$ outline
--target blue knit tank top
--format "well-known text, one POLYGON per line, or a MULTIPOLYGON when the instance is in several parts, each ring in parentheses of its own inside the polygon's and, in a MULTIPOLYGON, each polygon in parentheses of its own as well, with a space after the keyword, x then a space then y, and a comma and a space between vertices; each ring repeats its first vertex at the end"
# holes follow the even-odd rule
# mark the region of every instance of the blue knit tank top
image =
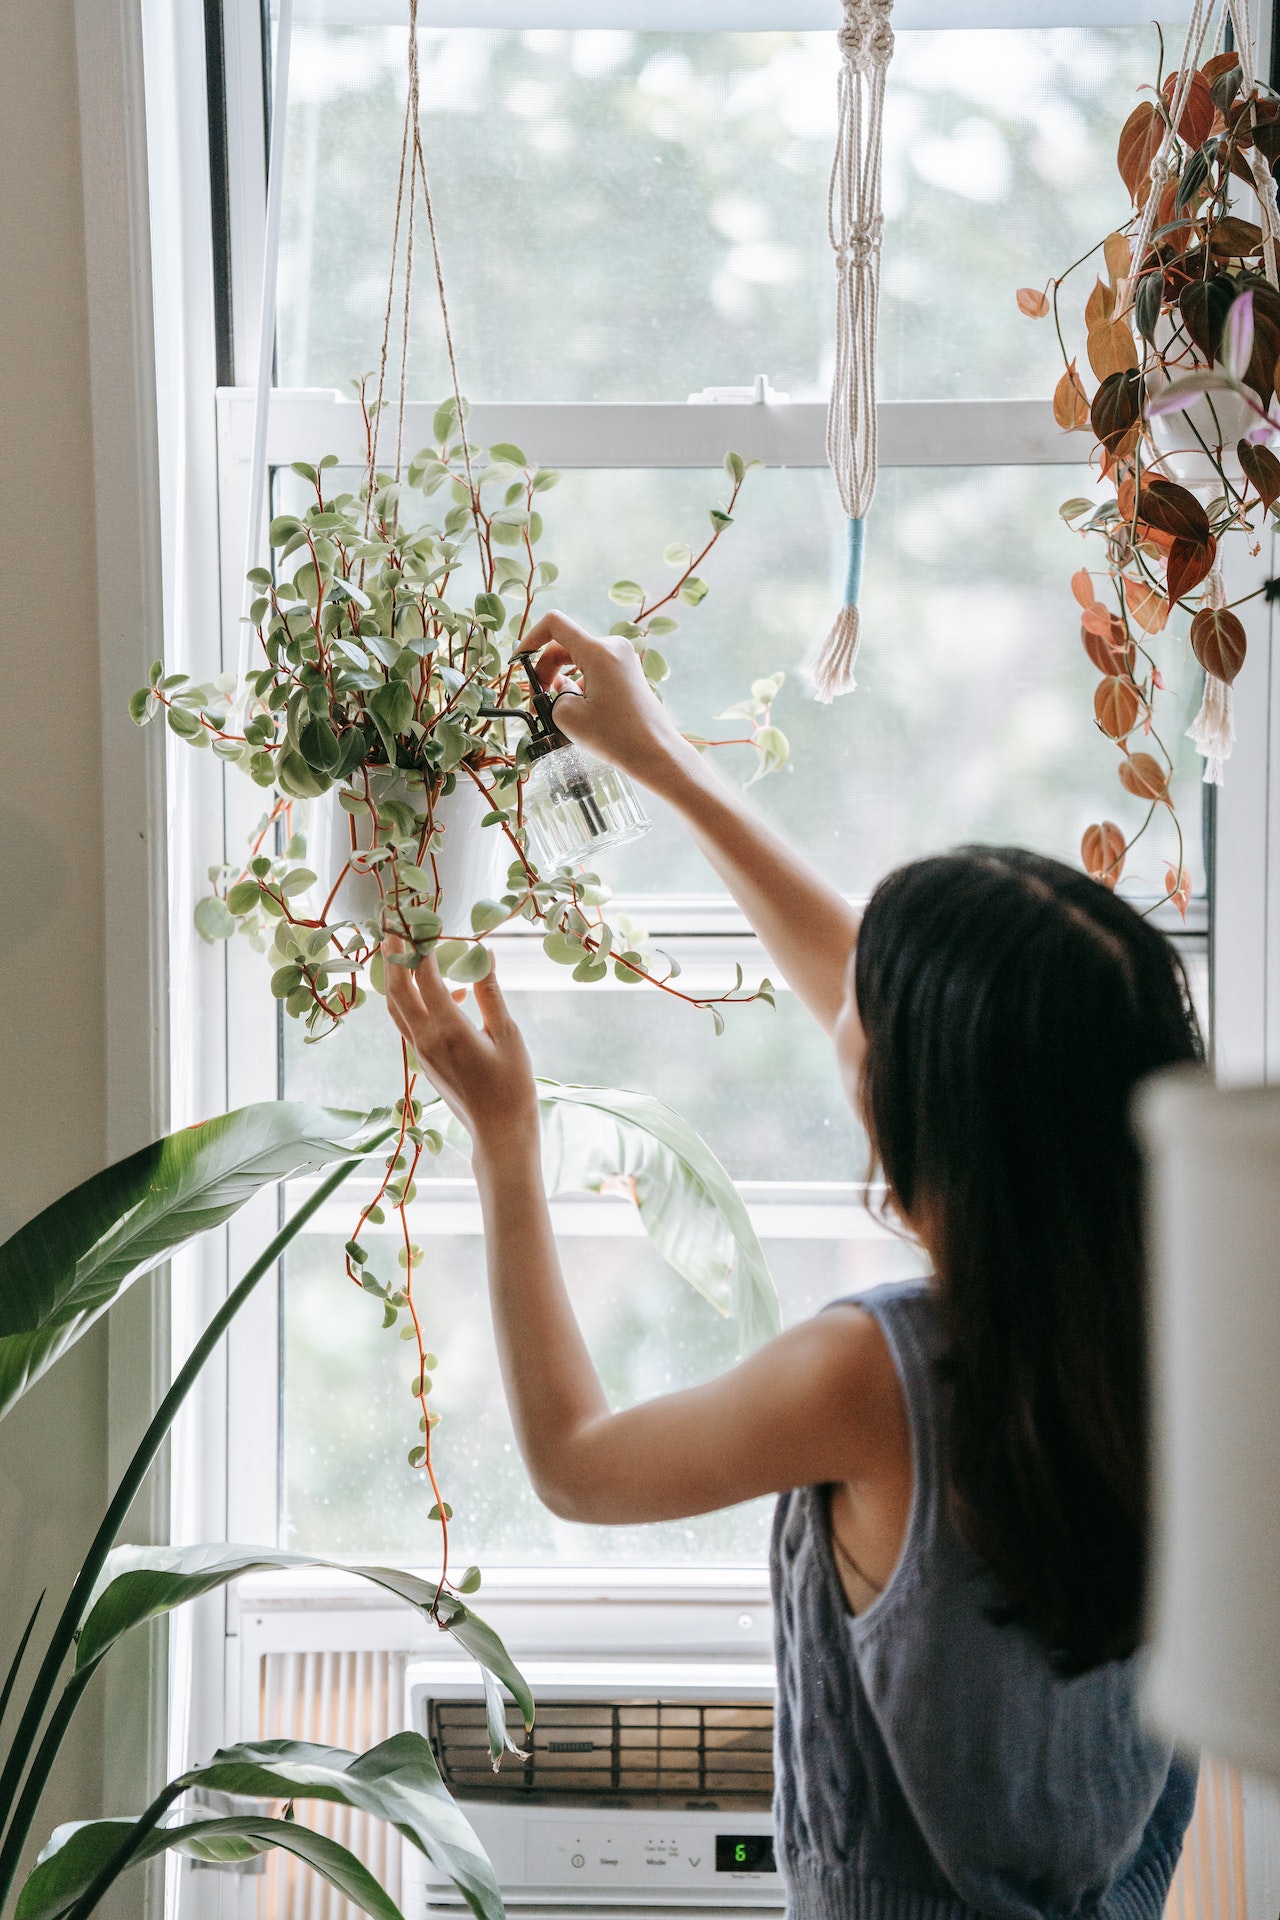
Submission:
POLYGON ((1069 1681, 1056 1676, 1038 1642, 1019 1623, 994 1624, 999 1586, 952 1526, 947 1510, 940 1401, 941 1320, 927 1281, 883 1286, 856 1299, 883 1328, 901 1380, 910 1426, 915 1486, 906 1538, 890 1583, 861 1615, 850 1616, 833 1557, 824 1488, 801 1487, 778 1500, 772 1548, 777 1680, 775 1821, 791 1920, 1084 1920, 1159 1920, 1195 1800, 1197 1769, 1141 1725, 1137 1705, 1138 1659, 1117 1660, 1069 1681))

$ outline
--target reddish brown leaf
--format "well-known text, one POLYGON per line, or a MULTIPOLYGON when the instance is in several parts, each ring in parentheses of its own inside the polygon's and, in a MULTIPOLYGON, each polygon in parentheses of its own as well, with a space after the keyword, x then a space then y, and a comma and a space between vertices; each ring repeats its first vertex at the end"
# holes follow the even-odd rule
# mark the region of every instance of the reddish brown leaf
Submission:
POLYGON ((1170 603, 1179 601, 1203 581, 1211 571, 1216 555, 1216 543, 1211 537, 1207 543, 1175 538, 1169 553, 1167 567, 1167 595, 1170 603))
POLYGON ((1229 609, 1203 608, 1192 619, 1190 631, 1190 641, 1194 655, 1206 672, 1228 684, 1232 683, 1241 669, 1246 655, 1247 638, 1243 623, 1229 609))
POLYGON ((1113 315, 1115 298, 1114 289, 1099 277, 1087 299, 1084 311, 1085 326, 1088 331, 1110 322, 1113 315))
POLYGON ((1150 183, 1150 166, 1161 145, 1165 129, 1165 120, 1151 101, 1144 101, 1135 108, 1126 121, 1120 135, 1117 153, 1118 169, 1131 198, 1138 204, 1142 187, 1150 183))
POLYGON ((1190 876, 1185 867, 1175 868, 1167 864, 1165 873, 1166 896, 1176 906, 1183 921, 1185 921, 1191 893, 1191 883, 1190 876))
POLYGON ((1167 622, 1170 609, 1168 601, 1145 582, 1132 580, 1126 577, 1124 581, 1124 591, 1126 603, 1131 616, 1145 632, 1154 633, 1162 631, 1167 622))
POLYGON ((1088 657, 1099 673, 1107 676, 1131 672, 1135 650, 1127 637, 1123 622, 1114 616, 1107 615, 1108 625, 1104 628, 1087 625, 1082 621, 1081 638, 1088 657))
POLYGON ((1220 75, 1239 68, 1239 54, 1233 51, 1220 53, 1212 56, 1202 64, 1200 70, 1211 87, 1214 80, 1220 75))
POLYGON ((1092 370, 1099 380, 1104 380, 1110 375, 1130 369, 1136 370, 1139 364, 1137 346, 1131 329, 1126 321, 1104 321, 1090 328, 1087 335, 1087 353, 1092 370))
POLYGON ((1147 526, 1193 544, 1205 544, 1211 539, 1210 526, 1205 508, 1189 490, 1175 483, 1161 479, 1151 479, 1142 488, 1137 509, 1138 519, 1147 526))
POLYGON ((1260 254, 1262 245, 1262 234, 1259 225, 1228 214, 1215 224, 1209 235, 1209 247, 1215 255, 1227 258, 1244 258, 1260 254))
POLYGON ((1073 360, 1058 382, 1053 398, 1053 410, 1056 423, 1065 431, 1088 428, 1090 416, 1088 400, 1076 369, 1076 364, 1073 360))
POLYGON ((1119 765, 1118 774, 1122 785, 1137 798, 1149 801, 1158 801, 1166 798, 1168 782, 1167 774, 1154 757, 1144 752, 1128 755, 1119 765))
POLYGON ((1090 574, 1084 569, 1080 569, 1073 575, 1070 583, 1073 595, 1082 608, 1088 609, 1096 603, 1096 596, 1090 574))
POLYGON ((1183 218, 1178 218, 1180 211, 1177 205, 1178 179, 1173 177, 1162 190, 1153 229, 1161 234, 1159 245, 1164 252, 1179 254, 1189 247, 1197 232, 1190 214, 1183 213, 1183 218))
POLYGON ((1259 151, 1268 162, 1273 164, 1280 155, 1280 127, 1273 123, 1257 126, 1254 135, 1254 143, 1259 151))
POLYGON ((1275 390, 1275 365, 1280 353, 1280 293, 1266 283, 1253 288, 1254 345, 1249 364, 1244 375, 1245 382, 1257 392, 1265 405, 1269 402, 1275 390))
POLYGON ((1136 693, 1129 680, 1116 676, 1103 679, 1095 690, 1094 701, 1095 718, 1101 730, 1117 741, 1125 739, 1137 723, 1141 706, 1136 693))
POLYGON ((1264 510, 1268 510, 1280 495, 1280 460, 1267 448, 1254 445, 1243 439, 1237 445, 1237 453, 1243 472, 1258 494, 1264 510))
POLYGON ((1086 872, 1109 888, 1114 888, 1123 871, 1126 848, 1125 838, 1120 828, 1110 820, 1088 826, 1082 838, 1081 855, 1086 872))
POLYGON ((1099 480, 1106 480, 1127 470, 1135 457, 1142 433, 1141 420, 1135 422, 1120 438, 1114 448, 1103 446, 1099 466, 1099 480))
POLYGON ((1017 289, 1016 298, 1018 307, 1024 315, 1034 318, 1043 318, 1050 313, 1050 302, 1043 291, 1027 287, 1017 289))
POLYGON ((1109 235, 1104 243, 1104 260, 1112 282, 1117 282, 1129 274, 1131 263, 1131 250, 1128 240, 1120 233, 1114 232, 1109 235))
POLYGON ((1246 186, 1253 190, 1255 186, 1251 170, 1241 153, 1233 146, 1230 150, 1230 158, 1229 165, 1231 174, 1242 181, 1246 186))
POLYGON ((1218 273, 1205 280, 1193 281, 1183 287, 1178 296, 1178 309, 1185 327, 1203 360, 1210 363, 1217 358, 1227 314, 1237 295, 1236 284, 1227 274, 1218 273))
POLYGON ((1126 369, 1112 374, 1102 381, 1092 401, 1090 415, 1092 430, 1099 441, 1112 453, 1117 452, 1131 430, 1138 425, 1140 414, 1141 381, 1137 371, 1126 369))
MULTIPOLYGON (((1192 77, 1176 130, 1180 139, 1191 149, 1198 149, 1210 135, 1216 110, 1209 82, 1202 72, 1196 72, 1192 77)), ((1180 77, 1175 71, 1167 77, 1161 93, 1166 106, 1171 111, 1174 94, 1180 77)))

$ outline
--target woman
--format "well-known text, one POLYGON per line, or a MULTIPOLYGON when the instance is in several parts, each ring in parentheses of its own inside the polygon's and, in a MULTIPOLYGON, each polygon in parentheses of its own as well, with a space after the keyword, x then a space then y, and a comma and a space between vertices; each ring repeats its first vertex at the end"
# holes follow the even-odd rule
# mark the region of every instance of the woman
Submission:
POLYGON ((1062 864, 1017 850, 973 849, 904 867, 879 885, 862 920, 719 782, 649 692, 629 644, 595 639, 553 614, 534 633, 562 729, 649 787, 678 810, 793 989, 834 1039, 848 1097, 862 1118, 896 1210, 930 1255, 935 1279, 880 1288, 791 1329, 721 1378, 617 1414, 610 1412, 563 1286, 540 1177, 536 1093, 525 1048, 492 977, 474 989, 483 1027, 471 1025, 431 963, 388 969, 390 1010, 431 1078, 472 1136, 502 1374, 522 1452, 536 1491, 557 1515, 582 1522, 656 1522, 779 1493, 772 1552, 778 1678, 776 1819, 779 1857, 797 1920, 960 1920, 969 1912, 1013 1920, 1082 1915, 1158 1920, 1194 1800, 1195 1770, 1139 1724, 1136 1693, 1147 1505, 1139 1170, 1127 1112, 1134 1083, 1158 1066, 1201 1057, 1200 1041, 1177 956, 1156 931, 1107 890, 1062 864))

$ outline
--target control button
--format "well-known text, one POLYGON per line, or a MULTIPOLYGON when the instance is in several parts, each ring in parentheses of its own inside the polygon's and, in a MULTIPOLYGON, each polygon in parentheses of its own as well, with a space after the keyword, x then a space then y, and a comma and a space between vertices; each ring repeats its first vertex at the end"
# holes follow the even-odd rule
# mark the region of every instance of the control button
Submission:
POLYGON ((700 1864, 701 1856, 686 1856, 687 1862, 691 1867, 695 1868, 700 1864))
POLYGON ((576 1853, 571 1856, 570 1864, 573 1868, 580 1869, 584 1867, 585 1863, 584 1856, 580 1853, 576 1853))

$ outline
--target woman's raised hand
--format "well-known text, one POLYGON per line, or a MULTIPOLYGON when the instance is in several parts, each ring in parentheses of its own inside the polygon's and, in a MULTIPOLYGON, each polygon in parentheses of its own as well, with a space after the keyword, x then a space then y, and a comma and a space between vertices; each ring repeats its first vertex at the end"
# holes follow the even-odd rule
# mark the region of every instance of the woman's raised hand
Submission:
POLYGON ((541 651, 536 666, 542 686, 565 695, 556 705, 556 724, 565 735, 650 787, 660 789, 667 774, 693 754, 646 680, 633 645, 624 638, 595 638, 561 613, 546 613, 525 638, 523 651, 541 651))
POLYGON ((411 1046, 428 1079, 471 1135, 476 1152, 491 1157, 520 1148, 536 1152, 538 1137, 537 1090, 523 1036, 507 1008, 493 971, 473 989, 483 1025, 477 1029, 460 1008, 466 992, 451 993, 431 955, 412 969, 396 963, 390 955, 405 948, 394 938, 385 943, 384 956, 387 1002, 396 1026, 411 1046))

